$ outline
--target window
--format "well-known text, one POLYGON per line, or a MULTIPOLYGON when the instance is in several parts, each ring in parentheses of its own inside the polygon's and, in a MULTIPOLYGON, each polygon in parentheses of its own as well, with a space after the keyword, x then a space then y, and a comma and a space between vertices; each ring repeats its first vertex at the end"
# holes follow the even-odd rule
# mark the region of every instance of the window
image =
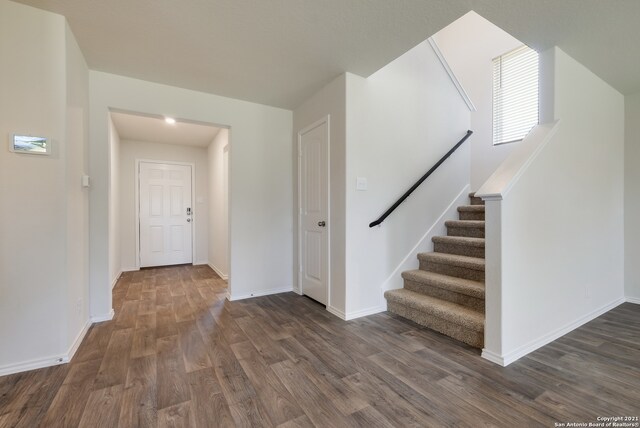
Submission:
POLYGON ((533 127, 538 124, 538 52, 526 46, 524 46, 493 59, 493 145, 515 142, 522 140, 533 127))

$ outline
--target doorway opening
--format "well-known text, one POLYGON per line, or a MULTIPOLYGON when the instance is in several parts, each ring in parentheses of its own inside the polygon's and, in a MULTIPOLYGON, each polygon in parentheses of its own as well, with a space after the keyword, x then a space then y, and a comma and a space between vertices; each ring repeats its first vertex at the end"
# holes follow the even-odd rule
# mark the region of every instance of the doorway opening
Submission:
POLYGON ((137 271, 142 268, 185 264, 209 266, 222 279, 229 280, 229 177, 230 129, 224 126, 115 109, 110 109, 109 116, 110 171, 109 188, 109 265, 112 288, 123 272, 137 271))

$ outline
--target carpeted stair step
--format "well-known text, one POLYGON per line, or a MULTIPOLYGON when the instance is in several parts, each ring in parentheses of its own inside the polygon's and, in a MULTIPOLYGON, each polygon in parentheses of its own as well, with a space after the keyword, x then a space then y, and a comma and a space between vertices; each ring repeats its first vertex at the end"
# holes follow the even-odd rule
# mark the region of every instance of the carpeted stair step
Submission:
POLYGON ((482 198, 476 197, 475 196, 475 192, 473 192, 469 194, 469 197, 471 205, 483 205, 485 204, 482 198))
POLYGON ((448 301, 484 313, 485 309, 485 287, 483 282, 464 279, 422 270, 412 270, 401 273, 404 280, 404 289, 448 301))
POLYGON ((472 257, 483 258, 485 257, 485 239, 483 238, 464 237, 456 236, 436 236, 431 239, 434 244, 434 252, 454 254, 472 257))
POLYGON ((429 253, 418 253, 419 266, 421 270, 438 273, 455 277, 477 281, 484 281, 485 271, 485 260, 482 258, 471 257, 444 253, 429 252, 429 253))
POLYGON ((484 315, 478 312, 460 305, 405 289, 388 290, 384 295, 387 300, 388 310, 391 312, 475 347, 482 349, 484 336, 484 315))
POLYGON ((464 206, 458 206, 457 210, 459 214, 459 220, 478 220, 485 221, 485 205, 466 205, 464 206))
POLYGON ((445 222, 447 228, 447 232, 448 236, 461 236, 481 238, 485 238, 485 222, 477 220, 450 220, 445 222))

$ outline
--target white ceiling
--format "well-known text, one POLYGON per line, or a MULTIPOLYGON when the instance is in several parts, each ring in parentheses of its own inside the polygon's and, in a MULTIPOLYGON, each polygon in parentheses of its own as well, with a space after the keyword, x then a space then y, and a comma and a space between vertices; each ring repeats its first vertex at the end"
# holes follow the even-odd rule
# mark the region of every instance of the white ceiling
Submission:
POLYGON ((141 115, 119 112, 111 112, 111 117, 115 127, 121 140, 139 141, 192 146, 201 147, 208 147, 221 128, 209 125, 178 121, 174 124, 169 124, 162 118, 153 116, 141 115))
POLYGON ((336 76, 346 71, 366 77, 469 11, 473 10, 529 45, 539 50, 558 45, 624 94, 640 91, 640 0, 269 0, 193 0, 182 2, 170 0, 18 0, 23 3, 62 14, 66 16, 91 69, 292 109, 336 76))

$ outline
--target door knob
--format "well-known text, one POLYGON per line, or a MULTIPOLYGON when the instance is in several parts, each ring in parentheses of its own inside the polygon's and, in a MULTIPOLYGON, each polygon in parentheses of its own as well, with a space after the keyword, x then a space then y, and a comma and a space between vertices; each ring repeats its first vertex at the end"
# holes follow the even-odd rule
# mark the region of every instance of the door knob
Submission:
POLYGON ((319 227, 325 227, 326 224, 325 221, 320 221, 317 223, 319 227))
POLYGON ((191 222, 191 218, 187 218, 187 222, 191 222))

